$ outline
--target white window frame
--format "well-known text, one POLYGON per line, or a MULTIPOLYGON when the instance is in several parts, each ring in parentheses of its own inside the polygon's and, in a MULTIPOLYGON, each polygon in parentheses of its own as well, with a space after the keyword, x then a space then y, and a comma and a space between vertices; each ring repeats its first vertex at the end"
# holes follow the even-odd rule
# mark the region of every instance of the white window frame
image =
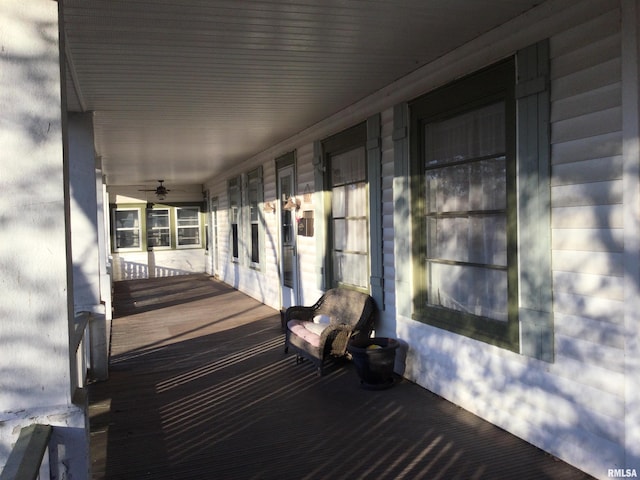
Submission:
POLYGON ((228 208, 229 222, 229 258, 232 263, 240 263, 240 255, 242 236, 241 228, 242 226, 242 200, 241 177, 238 176, 230 180, 228 184, 228 198, 229 204, 228 208), (234 224, 235 226, 235 239, 234 236, 234 224))
POLYGON ((145 233, 146 235, 147 249, 151 250, 168 250, 172 249, 171 228, 172 221, 171 220, 171 209, 167 207, 162 208, 157 208, 147 209, 146 212, 147 217, 146 218, 145 233), (169 245, 164 245, 158 246, 150 245, 149 240, 149 236, 152 231, 159 230, 168 232, 169 237, 169 245), (168 226, 164 227, 151 227, 149 220, 149 214, 154 212, 158 212, 160 211, 166 211, 168 222, 168 226))
POLYGON ((247 173, 246 178, 246 214, 247 218, 246 223, 247 227, 245 242, 249 247, 247 251, 247 260, 251 268, 259 270, 264 262, 263 240, 264 232, 263 224, 264 220, 260 211, 263 205, 264 189, 262 175, 262 167, 259 167, 247 173), (253 257, 254 251, 257 256, 257 262, 253 257), (256 231, 256 238, 253 237, 254 228, 256 231), (253 193, 256 198, 251 198, 253 193))
POLYGON ((143 227, 142 208, 136 207, 125 207, 123 208, 114 208, 112 211, 113 235, 113 252, 138 252, 143 250, 143 227), (138 247, 118 247, 118 231, 133 231, 137 229, 138 233, 138 247), (138 219, 138 223, 137 227, 118 227, 117 220, 118 212, 124 212, 126 211, 132 211, 137 212, 138 219))
POLYGON ((201 216, 201 211, 200 207, 194 206, 187 206, 183 207, 175 207, 175 229, 176 249, 202 248, 201 216), (197 228, 198 240, 198 244, 184 244, 184 245, 180 243, 180 230, 185 228, 197 228), (196 212, 197 225, 180 225, 179 216, 179 212, 182 210, 191 210, 196 212))

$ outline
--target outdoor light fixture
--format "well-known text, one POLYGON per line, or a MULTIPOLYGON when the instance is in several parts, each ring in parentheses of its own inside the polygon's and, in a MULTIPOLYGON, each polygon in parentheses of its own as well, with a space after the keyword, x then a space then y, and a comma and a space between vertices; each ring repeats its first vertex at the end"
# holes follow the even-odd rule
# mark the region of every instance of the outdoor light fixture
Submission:
POLYGON ((275 206, 274 202, 265 202, 263 206, 263 209, 265 213, 270 213, 275 212, 276 209, 275 206))
POLYGON ((283 208, 286 210, 293 211, 297 211, 300 207, 300 200, 299 200, 292 196, 290 196, 285 204, 283 208))
POLYGON ((164 200, 170 190, 166 188, 163 184, 164 180, 158 180, 159 184, 158 188, 152 189, 142 189, 138 191, 156 192, 155 193, 155 194, 158 200, 164 200))

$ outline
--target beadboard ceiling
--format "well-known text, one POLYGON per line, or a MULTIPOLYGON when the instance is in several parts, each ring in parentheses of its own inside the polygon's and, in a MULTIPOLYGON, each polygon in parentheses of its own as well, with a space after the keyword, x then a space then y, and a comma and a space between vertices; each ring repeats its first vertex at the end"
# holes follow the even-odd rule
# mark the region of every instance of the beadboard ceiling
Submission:
POLYGON ((167 184, 198 184, 341 110, 429 62, 535 6, 538 0, 63 0, 67 63, 67 95, 68 111, 95 111, 95 145, 109 185, 155 184, 155 179, 164 179, 167 184))

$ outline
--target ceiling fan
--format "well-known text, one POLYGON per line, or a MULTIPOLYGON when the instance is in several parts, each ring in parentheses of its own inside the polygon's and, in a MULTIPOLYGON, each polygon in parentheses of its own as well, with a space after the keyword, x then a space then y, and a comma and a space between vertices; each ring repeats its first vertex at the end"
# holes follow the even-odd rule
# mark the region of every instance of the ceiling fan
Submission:
POLYGON ((159 184, 155 189, 140 189, 139 191, 151 192, 155 192, 156 197, 157 196, 158 200, 163 200, 167 197, 166 196, 171 190, 167 189, 163 184, 164 180, 158 180, 159 184))

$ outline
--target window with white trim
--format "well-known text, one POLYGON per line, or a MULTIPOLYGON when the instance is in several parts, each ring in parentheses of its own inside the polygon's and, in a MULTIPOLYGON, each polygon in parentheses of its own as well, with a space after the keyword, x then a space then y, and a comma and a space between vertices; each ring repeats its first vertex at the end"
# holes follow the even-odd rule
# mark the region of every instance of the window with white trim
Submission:
POLYGON ((147 209, 147 221, 146 225, 147 237, 147 248, 171 248, 170 209, 147 209))
POLYGON ((178 248, 189 247, 200 247, 201 243, 200 230, 201 232, 200 219, 200 207, 176 207, 176 244, 178 248))
POLYGON ((233 179, 229 180, 228 188, 229 204, 230 243, 231 245, 231 259, 234 263, 239 261, 239 243, 240 239, 239 234, 239 229, 241 201, 240 178, 238 177, 233 179))
POLYGON ((113 247, 114 251, 136 251, 142 248, 140 217, 140 208, 119 208, 113 210, 113 228, 114 242, 113 247))
POLYGON ((248 222, 249 231, 247 235, 246 243, 249 245, 250 265, 255 268, 260 266, 261 261, 261 251, 263 240, 263 229, 262 225, 263 219, 260 210, 263 200, 263 191, 262 168, 260 167, 247 173, 248 218, 248 222))

